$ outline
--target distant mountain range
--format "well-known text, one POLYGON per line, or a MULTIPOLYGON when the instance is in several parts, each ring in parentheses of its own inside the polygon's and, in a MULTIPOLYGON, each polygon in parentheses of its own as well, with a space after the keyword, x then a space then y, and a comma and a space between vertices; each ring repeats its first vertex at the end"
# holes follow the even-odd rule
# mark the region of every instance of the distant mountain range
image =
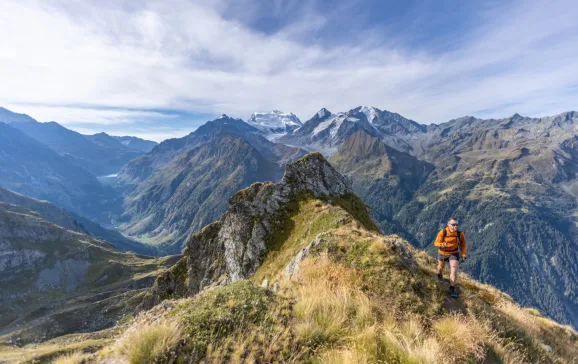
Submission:
MULTIPOLYGON (((126 148, 125 141, 102 134, 87 136, 71 134, 54 125, 42 126, 51 137, 38 141, 39 133, 27 129, 41 128, 23 114, 14 116, 10 125, 0 124, 0 185, 30 196, 49 200, 78 214, 119 224, 121 232, 135 239, 160 246, 165 253, 179 252, 187 238, 224 213, 229 199, 234 193, 256 181, 277 181, 282 177, 284 165, 310 151, 321 151, 336 169, 350 180, 354 191, 370 206, 372 215, 384 232, 401 234, 417 247, 430 249, 434 237, 449 216, 456 215, 468 238, 470 259, 461 267, 478 279, 508 292, 521 304, 536 307, 561 322, 578 324, 578 169, 578 112, 567 112, 552 117, 530 118, 517 115, 502 119, 483 119, 464 117, 440 124, 424 125, 394 113, 372 107, 359 106, 348 111, 331 112, 324 107, 303 123, 294 114, 277 111, 253 114, 247 122, 224 115, 203 125, 185 137, 166 140, 147 151, 126 148), (108 168, 113 165, 120 171, 112 186, 104 186, 96 180, 94 171, 105 168, 94 157, 108 153, 108 168), (74 155, 75 146, 60 146, 61 135, 82 138, 93 146, 74 155)), ((5 112, 0 114, 0 120, 6 120, 5 112)))
POLYGON ((109 223, 119 214, 120 198, 118 193, 96 180, 99 176, 117 173, 126 162, 149 151, 157 143, 133 137, 112 137, 104 133, 87 136, 68 129, 55 122, 41 123, 26 115, 12 112, 4 108, 0 109, 0 185, 7 188, 34 198, 45 199, 76 213, 104 223, 109 223))
MULTIPOLYGON (((186 236, 223 212, 229 195, 211 184, 237 180, 238 167, 247 165, 238 159, 239 149, 225 148, 221 133, 208 130, 230 131, 250 145, 261 135, 276 142, 312 151, 321 151, 339 171, 352 180, 354 191, 372 208, 372 214, 384 231, 402 234, 418 247, 429 248, 437 231, 449 216, 456 215, 460 218, 460 228, 467 232, 471 259, 462 267, 478 278, 510 293, 522 304, 535 306, 560 321, 577 323, 578 296, 574 293, 578 280, 578 242, 577 181, 578 161, 576 113, 570 112, 547 118, 528 118, 517 115, 499 120, 485 120, 467 117, 436 125, 423 125, 397 114, 371 107, 360 107, 335 113, 322 109, 301 125, 286 129, 260 127, 252 129, 261 118, 279 120, 277 115, 292 115, 277 111, 254 114, 250 123, 228 118, 209 122, 187 137, 163 142, 154 151, 129 162, 118 179, 137 186, 125 200, 126 231, 132 235, 180 245, 186 236), (175 234, 173 229, 182 222, 185 226, 177 228, 188 233, 175 234), (210 196, 210 205, 203 205, 206 196, 210 196), (199 212, 207 218, 199 220, 199 212)), ((251 180, 278 180, 277 161, 273 159, 273 165, 254 163, 253 179, 247 179, 226 190, 230 192, 249 184, 251 180)))

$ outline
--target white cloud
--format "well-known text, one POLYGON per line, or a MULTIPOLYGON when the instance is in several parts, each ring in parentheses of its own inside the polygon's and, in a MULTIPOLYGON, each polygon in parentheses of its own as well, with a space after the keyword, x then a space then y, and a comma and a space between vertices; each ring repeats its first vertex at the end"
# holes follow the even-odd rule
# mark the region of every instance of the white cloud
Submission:
POLYGON ((65 123, 91 122, 105 125, 133 122, 141 116, 162 116, 122 109, 176 109, 216 115, 223 113, 245 118, 254 111, 276 109, 295 112, 304 121, 322 107, 338 111, 361 105, 371 105, 397 112, 421 122, 439 122, 481 110, 495 110, 482 116, 499 117, 517 112, 530 115, 551 114, 577 108, 578 60, 575 49, 578 42, 578 23, 574 18, 576 7, 572 1, 548 2, 527 2, 490 12, 474 33, 465 38, 470 41, 454 50, 432 54, 391 47, 375 38, 375 32, 368 28, 366 44, 341 44, 331 48, 294 41, 294 36, 323 26, 328 20, 321 14, 311 14, 272 35, 257 32, 220 15, 227 5, 178 1, 156 2, 143 1, 131 6, 103 5, 98 2, 74 2, 69 4, 24 1, 0 3, 0 34, 9 35, 0 37, 0 104, 31 115, 43 121, 54 120, 65 123), (68 108, 61 105, 85 105, 89 108, 68 108), (119 108, 114 110, 99 110, 100 106, 119 108))

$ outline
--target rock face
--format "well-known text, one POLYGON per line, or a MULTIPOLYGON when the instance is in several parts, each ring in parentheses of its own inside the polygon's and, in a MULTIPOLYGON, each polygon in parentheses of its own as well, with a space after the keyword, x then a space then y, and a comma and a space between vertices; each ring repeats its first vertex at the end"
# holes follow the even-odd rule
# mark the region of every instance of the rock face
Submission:
POLYGON ((284 177, 277 183, 255 183, 249 187, 240 191, 230 199, 228 211, 216 222, 207 226, 200 232, 190 238, 185 251, 185 257, 172 269, 158 278, 149 295, 145 297, 139 309, 148 309, 168 297, 180 297, 198 292, 205 287, 215 283, 227 283, 250 277, 260 265, 267 249, 268 234, 274 234, 278 221, 278 217, 286 205, 299 194, 309 194, 315 197, 340 197, 353 193, 347 180, 334 169, 323 157, 320 153, 311 153, 296 161, 287 165, 284 177))

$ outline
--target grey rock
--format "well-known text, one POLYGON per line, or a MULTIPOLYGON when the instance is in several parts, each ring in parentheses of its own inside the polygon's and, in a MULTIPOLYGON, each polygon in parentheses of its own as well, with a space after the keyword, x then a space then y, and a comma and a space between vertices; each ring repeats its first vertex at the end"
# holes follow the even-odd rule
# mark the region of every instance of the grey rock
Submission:
POLYGON ((299 266, 302 261, 308 256, 311 248, 318 245, 325 240, 321 237, 327 233, 324 232, 317 235, 316 239, 310 243, 297 254, 286 267, 284 271, 285 277, 292 278, 298 271, 299 266))

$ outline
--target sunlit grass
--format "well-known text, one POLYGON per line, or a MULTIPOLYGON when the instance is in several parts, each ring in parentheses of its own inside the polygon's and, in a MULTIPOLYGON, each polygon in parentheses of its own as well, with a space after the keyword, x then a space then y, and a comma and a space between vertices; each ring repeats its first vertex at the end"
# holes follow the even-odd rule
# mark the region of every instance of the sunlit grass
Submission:
POLYGON ((130 364, 140 364, 149 363, 169 349, 176 345, 182 337, 182 330, 179 324, 175 321, 162 321, 129 328, 124 334, 117 345, 117 353, 126 358, 130 364))

